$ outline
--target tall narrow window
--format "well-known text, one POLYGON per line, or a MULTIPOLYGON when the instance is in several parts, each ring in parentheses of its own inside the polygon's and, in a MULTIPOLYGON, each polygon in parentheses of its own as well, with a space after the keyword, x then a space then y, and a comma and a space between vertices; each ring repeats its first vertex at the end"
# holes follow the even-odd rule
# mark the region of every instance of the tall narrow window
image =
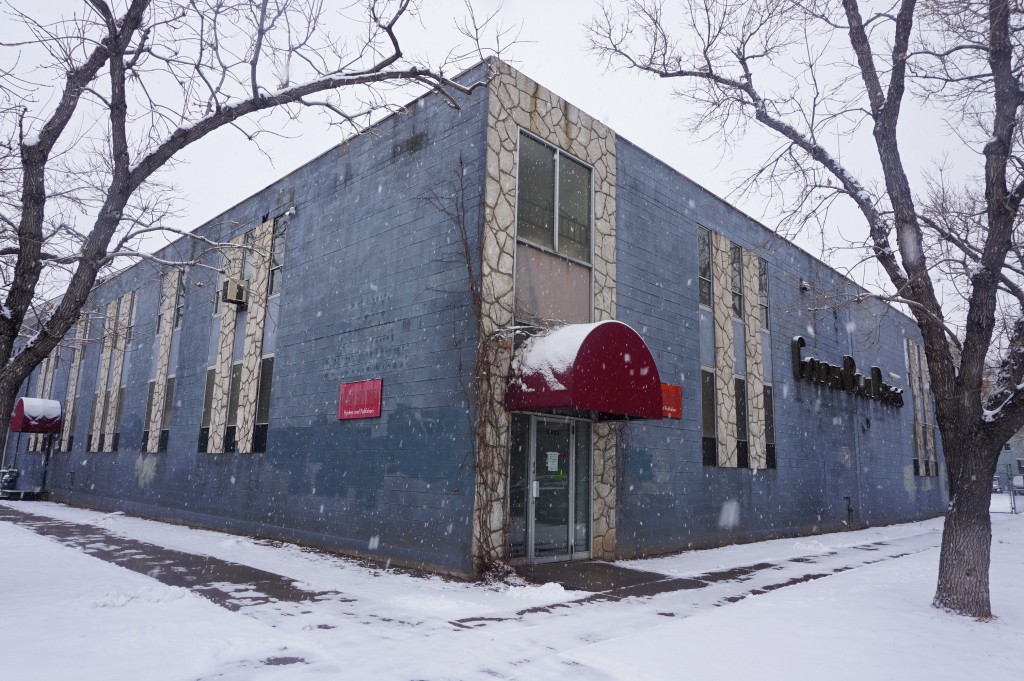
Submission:
POLYGON ((699 304, 710 309, 712 305, 712 271, 711 238, 710 231, 703 228, 698 228, 698 263, 699 285, 699 304))
POLYGON ((759 270, 758 276, 759 290, 759 305, 762 331, 766 332, 770 330, 769 306, 768 270, 767 263, 763 258, 758 258, 759 270))
POLYGON ((285 232, 287 221, 284 219, 278 219, 274 221, 271 255, 269 292, 268 295, 272 296, 280 293, 281 281, 285 243, 285 232))
POLYGON ((766 468, 773 469, 777 467, 777 461, 775 441, 774 411, 773 398, 773 390, 771 385, 765 385, 764 390, 765 426, 766 454, 766 468))
POLYGON ((239 402, 242 364, 237 363, 232 366, 228 399, 226 428, 224 440, 224 452, 235 452, 237 449, 237 433, 239 402))
POLYGON ((274 356, 263 358, 261 363, 253 447, 253 452, 266 452, 269 423, 270 403, 273 376, 274 356))
POLYGON ((576 260, 590 262, 590 238, 591 210, 590 191, 591 177, 589 168, 565 155, 559 155, 558 220, 558 252, 576 260))
POLYGON ((141 451, 147 451, 149 439, 150 428, 149 424, 152 422, 153 402, 154 397, 155 381, 149 381, 148 386, 146 416, 144 423, 144 429, 142 434, 141 451))
POLYGON ((743 319, 743 267, 742 250, 740 246, 734 244, 731 249, 731 276, 732 298, 732 306, 733 316, 739 319, 743 319))
POLYGON ((178 329, 181 327, 185 300, 184 281, 184 277, 179 275, 175 295, 174 322, 174 329, 178 329))
POLYGON ((737 468, 747 468, 750 464, 749 459, 746 381, 744 377, 735 377, 735 386, 736 426, 737 450, 737 468))
POLYGON ((198 448, 198 452, 204 452, 208 451, 211 418, 213 401, 214 385, 216 378, 216 368, 209 368, 207 374, 204 395, 204 400, 198 448))
POLYGON ((515 257, 515 318, 525 324, 536 323, 541 320, 559 320, 569 323, 586 323, 591 322, 594 304, 591 285, 591 255, 593 214, 592 169, 577 159, 525 132, 519 136, 517 211, 517 239, 515 257))
POLYGON ((554 238, 556 155, 554 149, 525 134, 521 134, 519 152, 518 215, 517 230, 519 238, 537 245, 554 250, 555 246, 554 238))
POLYGON ((713 372, 702 369, 701 374, 702 441, 702 461, 705 466, 717 466, 717 448, 716 425, 717 420, 716 401, 715 376, 713 372))
POLYGON ((163 414, 161 420, 161 429, 158 447, 158 452, 166 452, 168 448, 169 436, 169 432, 175 386, 175 376, 169 376, 165 385, 165 396, 163 414))
POLYGON ((699 329, 700 353, 701 441, 702 463, 707 466, 717 466, 717 426, 715 338, 712 304, 712 244, 710 230, 698 227, 697 238, 699 293, 699 329))
POLYGON ((759 257, 758 264, 759 307, 760 311, 762 348, 764 409, 765 445, 765 466, 771 470, 777 467, 777 460, 775 440, 773 387, 773 370, 770 328, 769 289, 768 266, 765 259, 759 257))

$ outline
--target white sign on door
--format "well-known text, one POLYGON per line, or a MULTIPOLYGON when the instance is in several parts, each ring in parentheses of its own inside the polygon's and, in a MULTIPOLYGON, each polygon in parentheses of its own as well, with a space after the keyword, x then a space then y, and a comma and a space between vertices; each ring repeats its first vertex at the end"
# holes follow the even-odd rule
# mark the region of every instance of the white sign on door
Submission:
POLYGON ((557 472, 559 468, 558 464, 559 454, 558 452, 546 452, 546 463, 548 472, 557 472))

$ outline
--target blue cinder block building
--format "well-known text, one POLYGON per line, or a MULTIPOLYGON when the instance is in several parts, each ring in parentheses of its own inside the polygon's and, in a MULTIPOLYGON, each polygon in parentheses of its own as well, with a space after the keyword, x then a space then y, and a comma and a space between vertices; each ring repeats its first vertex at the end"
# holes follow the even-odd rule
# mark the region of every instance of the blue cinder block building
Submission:
MULTIPOLYGON (((22 388, 25 395, 60 400, 65 413, 46 485, 50 499, 293 542, 467 576, 494 560, 516 563, 635 557, 716 545, 920 519, 943 513, 949 497, 919 333, 912 320, 514 69, 493 59, 467 75, 492 79, 453 109, 439 96, 427 95, 194 230, 205 240, 181 239, 159 253, 160 260, 195 264, 173 267, 142 261, 98 285, 77 328, 22 388)), ((5 463, 22 471, 19 487, 39 484, 43 438, 11 433, 5 463)))

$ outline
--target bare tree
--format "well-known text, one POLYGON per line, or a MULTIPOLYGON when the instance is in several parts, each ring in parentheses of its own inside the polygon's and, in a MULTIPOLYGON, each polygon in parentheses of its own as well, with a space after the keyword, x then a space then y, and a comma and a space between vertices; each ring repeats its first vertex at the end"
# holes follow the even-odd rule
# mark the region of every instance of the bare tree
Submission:
POLYGON ((394 95, 416 89, 437 91, 455 108, 458 96, 482 85, 453 79, 460 70, 483 54, 480 39, 489 34, 499 44, 505 33, 488 25, 496 16, 469 19, 458 27, 472 44, 461 52, 455 45, 443 63, 433 67, 404 56, 398 30, 416 16, 415 0, 357 0, 334 13, 323 0, 82 0, 77 12, 43 18, 54 11, 45 4, 8 0, 2 4, 5 40, 0 51, 0 294, 0 430, 6 433, 15 395, 23 380, 57 345, 78 317, 93 285, 119 257, 146 257, 140 247, 153 233, 165 233, 172 188, 161 182, 161 174, 184 149, 222 128, 235 128, 251 140, 267 130, 260 115, 277 109, 292 117, 311 107, 325 113, 332 124, 355 131, 381 113, 394 110, 394 95), (38 304, 63 291, 56 305, 38 304))
POLYGON ((990 483, 1001 447, 1024 423, 1024 268, 1019 235, 1024 176, 1020 119, 1024 100, 1022 73, 1024 17, 1018 4, 1003 0, 891 0, 878 2, 811 0, 693 0, 667 5, 659 0, 625 0, 605 6, 587 27, 592 49, 609 63, 680 82, 674 93, 696 107, 691 129, 728 140, 750 123, 770 132, 779 144, 759 162, 746 187, 770 187, 786 194, 784 219, 800 223, 835 208, 857 208, 864 221, 858 241, 888 276, 883 296, 907 305, 922 333, 948 473, 951 500, 944 527, 935 606, 971 616, 990 618, 989 577, 991 530, 989 514, 990 483), (943 167, 924 175, 905 159, 908 105, 941 117, 949 129, 948 141, 979 160, 975 167, 943 167), (841 152, 860 139, 873 156, 867 163, 853 162, 841 152))

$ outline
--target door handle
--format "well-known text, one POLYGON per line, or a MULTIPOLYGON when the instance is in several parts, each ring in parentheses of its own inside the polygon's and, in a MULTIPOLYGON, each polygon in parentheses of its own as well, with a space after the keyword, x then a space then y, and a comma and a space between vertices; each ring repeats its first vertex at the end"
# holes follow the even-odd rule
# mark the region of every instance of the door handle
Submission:
POLYGON ((538 498, 540 495, 540 486, 539 481, 532 481, 531 493, 533 498, 538 498))

